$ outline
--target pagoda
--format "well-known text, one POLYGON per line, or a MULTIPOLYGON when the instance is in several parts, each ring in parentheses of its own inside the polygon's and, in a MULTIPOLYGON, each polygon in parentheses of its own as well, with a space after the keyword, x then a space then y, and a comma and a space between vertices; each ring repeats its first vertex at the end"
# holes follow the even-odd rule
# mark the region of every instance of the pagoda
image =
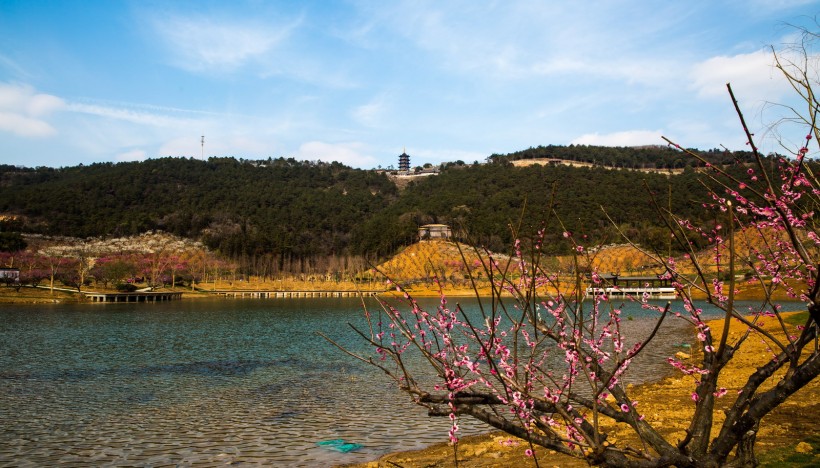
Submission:
POLYGON ((400 156, 399 154, 398 170, 404 172, 410 172, 410 156, 406 152, 406 148, 400 156))

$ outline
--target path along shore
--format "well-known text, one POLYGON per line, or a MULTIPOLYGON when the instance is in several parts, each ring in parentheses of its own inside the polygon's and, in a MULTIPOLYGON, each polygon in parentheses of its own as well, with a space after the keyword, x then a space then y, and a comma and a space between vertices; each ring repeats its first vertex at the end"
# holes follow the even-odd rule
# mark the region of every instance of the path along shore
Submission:
MULTIPOLYGON (((793 396, 762 421, 755 450, 765 458, 785 457, 798 450, 812 461, 798 466, 820 466, 820 447, 806 444, 805 440, 820 440, 820 429, 817 425, 817 418, 820 413, 820 380, 815 380, 793 396)), ((641 411, 654 426, 660 428, 669 439, 676 441, 684 437, 686 425, 695 410, 690 395, 694 388, 693 377, 677 373, 660 381, 637 386, 630 392, 639 403, 641 411)), ((513 446, 509 445, 510 437, 499 432, 463 438, 458 445, 458 468, 483 467, 535 467, 534 460, 523 455, 527 445, 522 441, 513 440, 513 446)), ((767 362, 771 355, 768 344, 761 338, 751 336, 721 375, 719 385, 730 391, 721 403, 728 407, 752 370, 767 362)), ((453 446, 444 442, 418 451, 391 453, 373 462, 343 466, 347 468, 389 468, 455 467, 453 446)), ((535 449, 541 467, 588 467, 585 462, 542 449, 535 449)), ((738 337, 746 328, 739 321, 732 321, 729 337, 738 337)), ((723 320, 715 320, 708 323, 717 337, 723 328, 723 320)), ((615 428, 615 441, 629 438, 630 430, 615 428)), ((720 408, 715 412, 715 427, 722 423, 723 414, 720 408)), ((772 332, 777 335, 777 327, 773 319, 768 319, 772 332)), ((762 387, 767 388, 775 383, 771 381, 762 387)), ((777 461, 776 466, 790 466, 777 461)), ((448 436, 444 433, 441 440, 446 440, 448 436)))

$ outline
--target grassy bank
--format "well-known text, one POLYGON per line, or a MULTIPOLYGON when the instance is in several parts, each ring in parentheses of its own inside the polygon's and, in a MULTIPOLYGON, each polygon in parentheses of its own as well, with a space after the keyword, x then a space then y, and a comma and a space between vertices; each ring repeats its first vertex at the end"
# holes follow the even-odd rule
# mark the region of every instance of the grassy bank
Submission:
POLYGON ((46 288, 22 287, 18 289, 3 286, 5 287, 0 287, 0 303, 24 303, 37 304, 54 303, 77 302, 81 299, 76 292, 71 292, 60 289, 56 289, 52 291, 46 288))

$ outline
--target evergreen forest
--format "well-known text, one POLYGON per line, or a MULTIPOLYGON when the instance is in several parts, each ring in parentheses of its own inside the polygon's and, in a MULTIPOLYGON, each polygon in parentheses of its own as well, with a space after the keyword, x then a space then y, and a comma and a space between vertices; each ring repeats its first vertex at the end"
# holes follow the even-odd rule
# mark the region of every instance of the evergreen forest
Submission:
MULTIPOLYGON (((549 217, 547 252, 560 253, 566 244, 556 240, 567 230, 591 243, 623 243, 619 230, 644 246, 664 252, 669 246, 668 232, 658 208, 703 224, 716 221, 697 218, 710 211, 698 208, 707 200, 708 173, 678 152, 662 147, 635 148, 567 147, 548 146, 505 155, 491 155, 483 164, 443 163, 439 175, 415 178, 401 191, 385 171, 355 169, 340 164, 286 159, 248 160, 225 157, 207 159, 164 158, 135 162, 107 163, 61 168, 0 166, 0 232, 79 237, 121 237, 157 230, 197 240, 227 257, 250 265, 249 259, 265 258, 296 271, 312 259, 327 257, 365 257, 376 262, 415 242, 419 224, 448 223, 461 240, 497 251, 509 250, 517 237, 527 237, 549 217), (516 167, 511 161, 530 158, 553 158, 594 162, 595 166, 539 165, 516 167), (645 167, 682 169, 673 175, 632 170, 645 167)), ((716 164, 732 165, 741 173, 748 154, 709 151, 701 153, 716 164)))

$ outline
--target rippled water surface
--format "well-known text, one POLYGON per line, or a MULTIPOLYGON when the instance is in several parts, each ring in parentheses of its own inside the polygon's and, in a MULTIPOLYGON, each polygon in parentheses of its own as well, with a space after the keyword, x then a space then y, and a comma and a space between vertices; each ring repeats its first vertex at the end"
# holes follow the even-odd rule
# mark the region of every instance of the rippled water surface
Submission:
MULTIPOLYGON (((388 452, 417 448, 447 439, 448 419, 428 419, 424 409, 413 405, 386 382, 383 374, 347 357, 315 334, 319 330, 356 350, 367 351, 347 324, 365 325, 359 300, 335 299, 196 300, 161 303, 28 306, 4 306, 0 311, 0 466, 86 465, 113 465, 124 466, 258 464, 281 466, 321 466, 370 460, 388 452), (363 449, 345 454, 315 446, 318 441, 339 438, 363 445, 363 449)), ((682 324, 669 321, 657 345, 638 363, 632 378, 657 378, 669 372, 663 361, 674 345, 690 339, 682 324)), ((635 320, 624 320, 636 337, 648 332, 652 323, 638 310, 624 313, 635 320)), ((466 433, 482 431, 486 428, 464 422, 461 429, 466 433)))

